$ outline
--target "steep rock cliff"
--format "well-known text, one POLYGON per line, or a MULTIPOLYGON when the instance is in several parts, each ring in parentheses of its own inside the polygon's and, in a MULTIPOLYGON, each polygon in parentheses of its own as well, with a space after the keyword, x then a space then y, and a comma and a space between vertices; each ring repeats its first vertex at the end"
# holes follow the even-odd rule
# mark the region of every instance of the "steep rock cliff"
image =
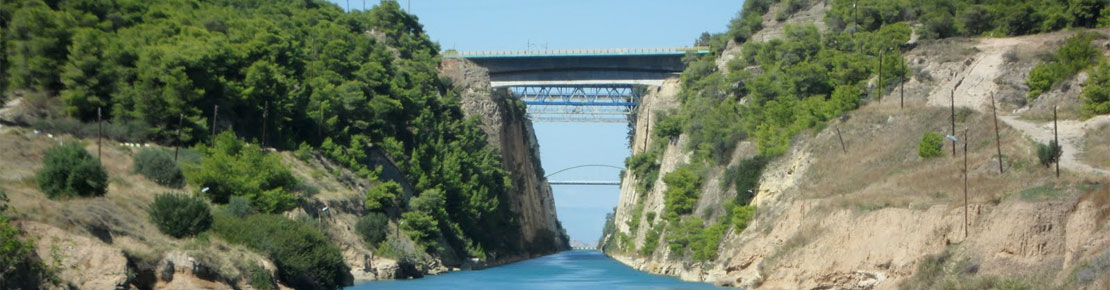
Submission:
MULTIPOLYGON (((531 257, 557 252, 569 248, 569 240, 557 218, 552 191, 545 178, 539 159, 539 145, 532 127, 531 121, 527 119, 524 104, 509 97, 508 91, 491 89, 487 70, 471 62, 461 59, 445 59, 441 64, 440 70, 442 74, 452 79, 461 96, 461 106, 466 116, 479 118, 491 144, 501 152, 504 168, 510 172, 513 189, 511 209, 518 217, 517 221, 521 228, 524 238, 520 245, 528 249, 531 257)), ((508 262, 530 257, 512 257, 500 262, 508 262)))

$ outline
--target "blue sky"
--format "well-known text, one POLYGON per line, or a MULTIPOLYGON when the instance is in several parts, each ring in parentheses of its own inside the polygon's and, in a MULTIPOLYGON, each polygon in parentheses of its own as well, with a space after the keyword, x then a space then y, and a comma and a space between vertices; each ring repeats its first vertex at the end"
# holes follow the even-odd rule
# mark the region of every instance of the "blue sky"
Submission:
MULTIPOLYGON (((472 50, 519 50, 609 48, 655 48, 690 46, 702 32, 724 32, 730 19, 741 9, 744 0, 433 0, 398 0, 402 8, 418 16, 426 31, 443 49, 472 50)), ((630 153, 627 144, 627 124, 603 123, 536 123, 535 127, 541 150, 541 161, 546 171, 551 172, 581 164, 602 164, 623 166, 623 161, 630 153)), ((617 205, 619 190, 616 186, 553 186, 555 202, 559 217, 571 238, 590 243, 598 241, 606 213, 617 205)), ((608 168, 582 168, 553 175, 550 180, 618 180, 619 170, 608 168)), ((370 8, 380 0, 330 0, 345 8, 349 2, 352 9, 370 8)))

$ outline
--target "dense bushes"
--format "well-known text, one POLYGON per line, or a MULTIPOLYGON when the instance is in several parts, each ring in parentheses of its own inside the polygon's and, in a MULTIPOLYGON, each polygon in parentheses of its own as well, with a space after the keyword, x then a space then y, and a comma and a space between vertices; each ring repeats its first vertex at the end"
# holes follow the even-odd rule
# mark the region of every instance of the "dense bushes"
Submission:
POLYGON ((1104 11, 1107 3, 1097 0, 1050 1, 1028 0, 986 1, 959 0, 860 0, 856 1, 832 1, 826 22, 835 31, 850 29, 869 31, 874 30, 883 25, 899 22, 916 20, 924 25, 923 38, 941 38, 955 36, 972 36, 984 34, 1005 35, 1019 35, 1053 31, 1069 27, 1095 27, 1101 20, 1106 18, 1104 11))
POLYGON ((267 256, 274 262, 278 269, 277 273, 278 279, 286 285, 298 289, 336 289, 344 286, 349 280, 349 268, 344 262, 339 249, 320 231, 308 225, 274 214, 256 214, 244 219, 217 213, 214 217, 213 231, 222 238, 232 243, 244 245, 267 256))
POLYGON ((731 166, 727 168, 721 181, 722 188, 726 188, 730 185, 734 185, 736 195, 737 203, 744 205, 748 204, 754 196, 759 184, 759 180, 763 171, 770 159, 770 158, 762 156, 755 156, 743 160, 735 166, 731 166))
POLYGON ((89 154, 80 143, 70 142, 54 146, 47 151, 44 160, 44 165, 37 175, 37 182, 40 189, 50 198, 60 198, 82 196, 101 196, 106 193, 108 185, 108 176, 106 171, 96 158, 89 154))
MULTIPOLYGON (((99 1, 97 5, 85 5, 73 0, 49 1, 2 1, 4 31, 0 59, 2 96, 19 90, 52 97, 49 101, 63 104, 66 115, 85 122, 95 120, 98 107, 111 125, 147 124, 139 138, 162 143, 176 142, 176 130, 181 129, 184 145, 222 143, 208 134, 216 128, 271 147, 289 150, 305 143, 305 152, 313 150, 367 179, 384 163, 397 166, 416 192, 440 188, 448 201, 442 228, 462 229, 443 233, 459 253, 470 247, 515 254, 522 250, 518 226, 509 210, 510 178, 502 166, 500 153, 489 145, 477 117, 466 118, 460 108, 458 92, 437 72, 439 46, 431 41, 416 17, 401 10, 397 1, 383 1, 373 9, 347 11, 328 1, 99 1)), ((267 166, 276 158, 259 153, 259 148, 246 145, 244 150, 220 153, 207 149, 204 167, 198 171, 183 163, 188 181, 210 189, 212 201, 223 204, 232 195, 247 196, 260 212, 276 212, 291 208, 296 202, 288 176, 267 166)))
POLYGON ((397 182, 391 181, 386 181, 371 187, 365 194, 365 205, 366 209, 375 212, 383 212, 388 209, 394 208, 401 199, 402 188, 397 182))
POLYGON ((289 168, 282 163, 281 157, 275 154, 265 154, 258 146, 240 141, 230 130, 217 135, 213 146, 199 145, 197 149, 205 156, 199 166, 190 170, 187 176, 191 182, 202 188, 209 188, 205 194, 214 203, 227 203, 232 195, 247 197, 260 213, 277 213, 293 208, 297 203, 297 198, 291 191, 298 183, 289 168))
POLYGON ((931 158, 941 156, 943 153, 943 138, 941 134, 934 131, 929 131, 924 133, 918 145, 918 155, 923 158, 931 158))
POLYGON ((1084 85, 1084 89, 1081 95, 1083 102, 1081 106, 1081 113, 1084 118, 1088 118, 1097 115, 1110 113, 1110 64, 1104 59, 1091 73, 1084 85))
POLYGON ((154 201, 148 210, 151 220, 162 233, 178 238, 195 235, 209 229, 212 223, 212 217, 209 205, 199 198, 176 193, 163 193, 155 196, 154 201))
POLYGON ((48 270, 35 253, 33 241, 26 241, 18 237, 19 229, 9 223, 6 211, 8 199, 5 191, 0 187, 0 281, 7 281, 12 284, 1 285, 0 288, 7 289, 35 289, 41 286, 40 283, 51 279, 48 270))
POLYGON ((1062 148, 1054 139, 1047 144, 1037 143, 1037 155, 1040 163, 1045 166, 1048 167, 1053 164, 1059 162, 1059 159, 1062 154, 1062 148))
POLYGON ((667 186, 664 196, 665 207, 664 216, 667 220, 673 221, 678 219, 679 216, 692 213, 697 202, 702 181, 702 177, 687 166, 680 167, 664 176, 663 180, 667 186))
POLYGON ((371 212, 364 216, 360 217, 356 223, 355 228, 356 232, 362 237, 364 242, 371 247, 378 245, 382 241, 383 241, 387 233, 388 219, 385 215, 381 213, 371 212))
POLYGON ((1046 61, 1033 68, 1029 73, 1027 84, 1030 89, 1029 98, 1034 99, 1041 94, 1050 90, 1053 86, 1070 78, 1077 73, 1091 65, 1098 52, 1091 42, 1095 35, 1087 33, 1081 33, 1067 39, 1065 43, 1046 61))
POLYGON ((642 192, 646 192, 652 188, 655 182, 658 177, 660 166, 658 162, 658 156, 652 149, 641 153, 631 155, 625 159, 626 168, 630 169, 633 176, 637 178, 638 182, 637 187, 637 191, 642 192))
POLYGON ((182 170, 167 151, 161 149, 149 148, 142 148, 135 156, 133 162, 133 171, 143 175, 161 185, 173 188, 182 188, 185 182, 185 178, 182 170))

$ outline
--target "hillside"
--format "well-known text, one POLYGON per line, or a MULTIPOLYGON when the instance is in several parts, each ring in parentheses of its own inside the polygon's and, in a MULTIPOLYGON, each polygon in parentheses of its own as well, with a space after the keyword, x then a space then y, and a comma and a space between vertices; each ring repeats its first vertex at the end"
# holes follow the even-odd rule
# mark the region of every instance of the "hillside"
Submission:
MULTIPOLYGON (((1083 29, 1102 16, 1067 16, 1057 24, 1039 16, 1024 20, 1047 21, 1021 31, 1002 10, 1031 8, 1058 11, 1047 2, 1013 1, 1005 6, 967 1, 944 1, 923 5, 914 1, 859 1, 858 22, 852 23, 852 1, 748 1, 728 32, 708 41, 717 53, 692 62, 683 76, 646 95, 638 113, 632 156, 622 180, 621 199, 600 243, 607 254, 637 269, 729 286, 760 289, 1101 289, 1110 284, 1110 230, 1104 225, 1110 212, 1110 181, 1100 140, 1110 118, 1097 108, 1101 98, 1108 31, 1083 29), (1053 140, 1053 106, 1058 107, 1061 178, 1038 158, 1039 146, 1053 140), (959 147, 942 138, 939 157, 920 157, 919 144, 927 131, 956 135, 959 147), (970 27, 965 19, 980 11, 983 27, 970 27), (966 184, 964 177, 964 141, 967 145, 966 184), (993 107, 998 106, 997 142, 993 107)), ((1080 12, 1081 2, 1063 10, 1080 12)))
POLYGON ((3 106, 0 110, 0 192, 9 199, 0 202, 4 251, 0 251, 0 285, 29 289, 44 287, 108 288, 237 289, 265 288, 332 289, 363 280, 412 278, 447 271, 482 268, 560 251, 570 246, 555 213, 553 198, 538 161, 538 146, 522 106, 490 92, 476 93, 440 65, 439 47, 427 37, 415 16, 403 12, 395 1, 385 1, 371 10, 345 12, 327 1, 28 1, 0 3, 1 46, 6 53, 0 64, 3 106), (71 143, 83 151, 59 157, 71 143))

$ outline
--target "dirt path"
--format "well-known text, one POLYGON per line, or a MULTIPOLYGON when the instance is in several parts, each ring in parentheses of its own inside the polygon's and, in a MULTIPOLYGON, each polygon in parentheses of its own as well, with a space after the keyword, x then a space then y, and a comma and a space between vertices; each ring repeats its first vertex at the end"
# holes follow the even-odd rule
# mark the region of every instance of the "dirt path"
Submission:
MULTIPOLYGON (((1047 40, 1058 36, 1035 35, 1030 36, 1003 38, 989 38, 980 40, 976 47, 979 51, 962 64, 937 66, 937 70, 944 78, 938 81, 938 85, 931 89, 928 96, 928 105, 948 107, 953 100, 950 100, 953 86, 960 85, 955 89, 955 106, 970 108, 987 114, 991 114, 990 94, 1000 91, 999 85, 994 81, 1010 69, 1007 65, 1003 56, 1007 51, 1017 50, 1024 46, 1040 45, 1047 40)), ((1100 116, 1086 121, 1064 120, 1059 122, 1059 137, 1063 152, 1060 162, 1061 167, 1071 170, 1094 173, 1100 175, 1110 175, 1110 170, 1097 168, 1083 162, 1078 157, 1086 130, 1110 121, 1110 116, 1100 116)), ((1000 112, 999 119, 1037 142, 1046 143, 1053 139, 1053 123, 1039 124, 1018 119, 1017 115, 1000 112)))
MULTIPOLYGON (((1087 129, 1097 127, 1105 123, 1110 123, 1110 116, 1104 115, 1083 121, 1065 120, 1058 122, 1059 139, 1063 152, 1060 161, 1060 167, 1068 169, 1087 172, 1092 172, 1099 175, 1110 175, 1110 170, 1096 168, 1079 160, 1077 156, 1080 152, 1080 145, 1087 129)), ((1044 124, 1038 124, 1022 120, 1012 115, 998 116, 1003 122, 1016 129, 1038 142, 1047 143, 1053 139, 1053 124, 1049 122, 1044 124)))

